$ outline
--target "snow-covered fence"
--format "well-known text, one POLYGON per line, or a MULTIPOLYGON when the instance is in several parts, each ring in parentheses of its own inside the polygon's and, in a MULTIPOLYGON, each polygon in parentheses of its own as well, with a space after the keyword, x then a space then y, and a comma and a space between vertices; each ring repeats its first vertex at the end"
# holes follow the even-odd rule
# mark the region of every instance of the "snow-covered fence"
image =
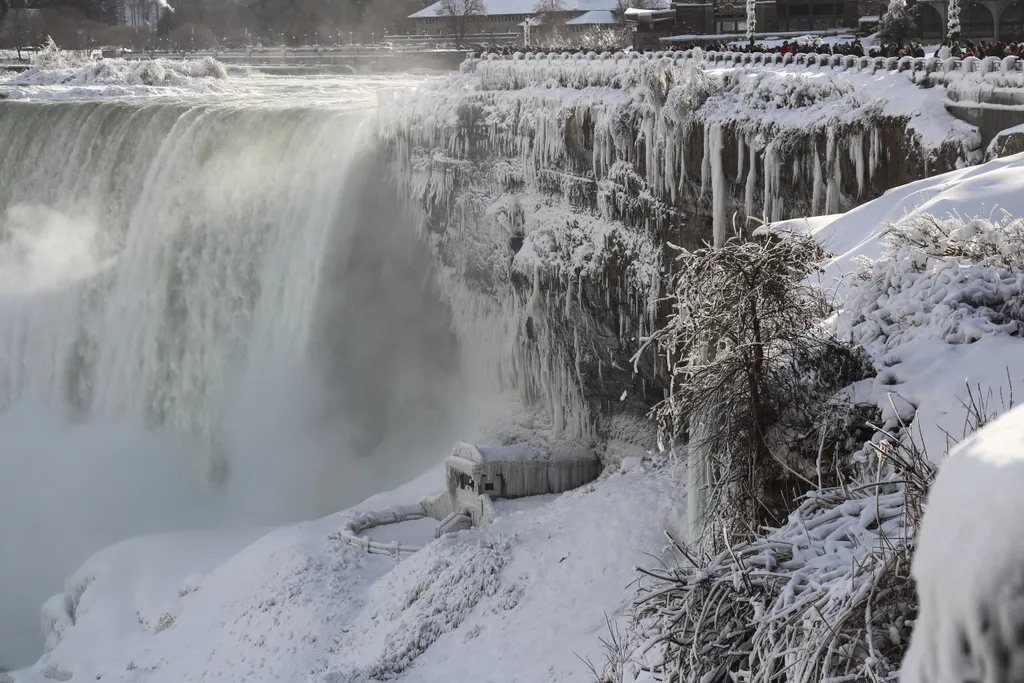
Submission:
POLYGON ((792 68, 841 71, 906 73, 914 82, 923 85, 943 85, 963 80, 979 81, 995 87, 1024 88, 1024 61, 1016 57, 954 58, 870 57, 809 53, 793 54, 702 51, 698 50, 617 53, 519 52, 509 55, 490 53, 471 55, 463 65, 463 71, 486 71, 495 67, 494 62, 523 62, 516 67, 530 84, 545 82, 552 78, 571 83, 580 79, 580 75, 569 72, 588 71, 584 85, 602 85, 624 87, 632 83, 628 73, 639 71, 641 65, 686 66, 695 61, 709 68, 756 67, 779 69, 792 68))
POLYGON ((359 535, 368 529, 378 526, 412 520, 417 520, 429 516, 423 504, 418 503, 410 506, 396 506, 386 511, 367 511, 358 513, 344 524, 333 536, 346 543, 363 548, 370 554, 379 554, 396 556, 402 553, 413 553, 419 551, 419 547, 403 545, 397 541, 390 543, 381 543, 359 535))
POLYGON ((446 519, 448 516, 457 511, 455 506, 453 497, 446 490, 423 499, 421 503, 427 516, 436 519, 440 521, 446 519))

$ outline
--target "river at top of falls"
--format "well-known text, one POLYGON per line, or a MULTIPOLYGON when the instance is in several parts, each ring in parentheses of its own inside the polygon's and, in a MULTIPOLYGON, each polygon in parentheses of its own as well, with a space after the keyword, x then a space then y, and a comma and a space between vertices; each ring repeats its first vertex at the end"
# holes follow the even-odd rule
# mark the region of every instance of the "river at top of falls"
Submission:
POLYGON ((412 477, 438 460, 456 435, 459 363, 448 310, 432 285, 432 263, 385 178, 368 125, 379 88, 413 82, 399 77, 301 79, 252 77, 237 79, 216 96, 68 100, 66 88, 36 88, 33 101, 0 101, 0 558, 0 668, 24 665, 40 654, 39 606, 88 554, 123 537, 166 530, 236 524, 271 524, 329 513, 412 477))

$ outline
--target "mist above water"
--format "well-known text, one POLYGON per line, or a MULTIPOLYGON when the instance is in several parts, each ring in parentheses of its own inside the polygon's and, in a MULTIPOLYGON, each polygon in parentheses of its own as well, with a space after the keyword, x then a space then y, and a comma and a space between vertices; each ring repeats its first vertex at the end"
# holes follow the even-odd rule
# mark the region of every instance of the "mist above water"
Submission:
POLYGON ((405 220, 361 128, 367 114, 308 108, 83 102, 55 104, 0 103, 0 286, 0 645, 0 668, 30 664, 40 653, 39 608, 89 554, 119 539, 159 531, 287 522, 327 514, 410 478, 437 461, 458 432, 458 360, 448 311, 432 287, 430 257, 405 220))

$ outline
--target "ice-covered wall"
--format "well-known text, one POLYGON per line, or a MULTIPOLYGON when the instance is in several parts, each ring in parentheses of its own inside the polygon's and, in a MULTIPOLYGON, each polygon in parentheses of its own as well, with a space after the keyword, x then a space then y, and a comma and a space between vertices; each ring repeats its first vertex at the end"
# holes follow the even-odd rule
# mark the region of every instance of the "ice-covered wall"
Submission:
POLYGON ((762 221, 844 211, 896 185, 981 160, 977 131, 947 114, 939 90, 917 87, 907 74, 780 65, 716 65, 698 51, 655 55, 520 55, 466 60, 460 74, 386 99, 380 109, 379 136, 392 150, 396 181, 421 214, 423 228, 449 272, 452 296, 462 299, 463 330, 490 336, 492 357, 480 360, 504 382, 549 405, 557 426, 574 435, 593 435, 594 416, 622 409, 643 411, 661 397, 660 369, 648 362, 635 375, 629 357, 659 319, 660 284, 668 266, 663 247, 667 243, 693 247, 705 241, 723 243, 736 228, 750 230, 762 221))

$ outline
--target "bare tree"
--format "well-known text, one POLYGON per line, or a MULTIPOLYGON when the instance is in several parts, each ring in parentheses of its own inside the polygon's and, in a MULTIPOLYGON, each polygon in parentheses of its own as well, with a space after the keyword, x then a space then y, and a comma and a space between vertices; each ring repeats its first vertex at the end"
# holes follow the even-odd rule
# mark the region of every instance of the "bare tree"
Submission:
MULTIPOLYGON (((22 48, 25 42, 25 26, 24 17, 26 8, 26 0, 6 0, 5 10, 0 13, 0 18, 9 18, 11 22, 5 27, 10 39, 9 42, 14 45, 17 51, 17 57, 19 61, 22 59, 22 48)), ((5 28, 4 23, 0 20, 0 29, 5 28)))
POLYGON ((457 48, 461 49, 463 39, 466 34, 467 28, 473 17, 482 16, 485 12, 483 0, 442 0, 438 12, 440 16, 447 19, 451 27, 454 40, 457 48))
POLYGON ((0 33, 4 29, 6 18, 10 10, 10 6, 11 4, 10 0, 0 0, 0 33))

